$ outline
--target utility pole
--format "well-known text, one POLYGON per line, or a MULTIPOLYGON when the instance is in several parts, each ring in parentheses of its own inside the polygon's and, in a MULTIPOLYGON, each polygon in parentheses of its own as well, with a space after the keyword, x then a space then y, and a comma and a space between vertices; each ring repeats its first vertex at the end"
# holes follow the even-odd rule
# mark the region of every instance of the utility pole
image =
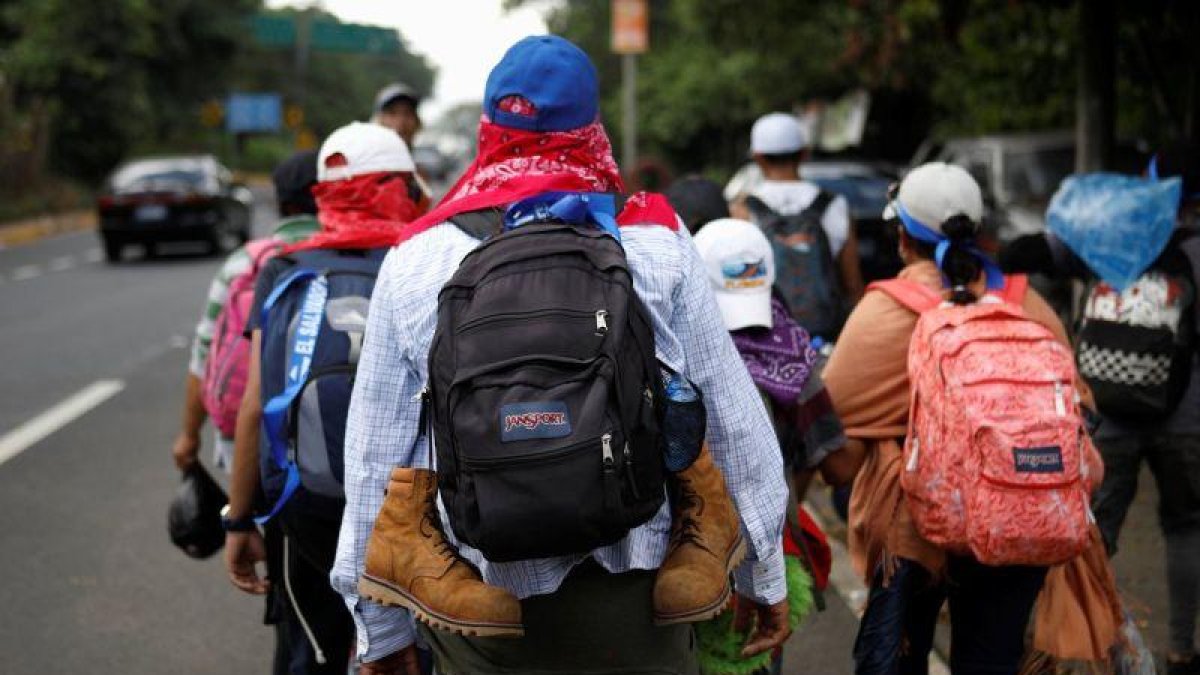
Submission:
POLYGON ((1116 5, 1114 0, 1079 0, 1079 22, 1080 52, 1077 88, 1076 146, 1076 171, 1081 173, 1098 171, 1110 167, 1115 134, 1116 28, 1116 5))
POLYGON ((612 52, 622 55, 622 165, 626 172, 632 171, 637 161, 637 141, 638 131, 637 108, 637 55, 646 52, 648 48, 648 13, 647 0, 612 0, 612 52))
POLYGON ((632 171, 637 161, 637 141, 638 131, 637 108, 637 54, 623 54, 622 59, 622 83, 623 87, 622 106, 622 165, 626 171, 632 171))

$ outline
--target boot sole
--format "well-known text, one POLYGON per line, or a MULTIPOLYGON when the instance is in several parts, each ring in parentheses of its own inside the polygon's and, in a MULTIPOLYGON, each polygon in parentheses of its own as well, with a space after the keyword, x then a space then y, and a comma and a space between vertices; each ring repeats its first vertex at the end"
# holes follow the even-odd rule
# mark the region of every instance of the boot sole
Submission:
POLYGON ((714 601, 702 607, 682 613, 674 614, 663 614, 655 612, 654 623, 658 626, 665 626, 683 623, 693 623, 706 621, 719 615, 725 611, 732 592, 731 585, 728 581, 728 575, 744 560, 747 550, 746 543, 739 532, 736 542, 726 555, 726 580, 721 595, 714 601))
POLYGON ((433 628, 466 636, 489 637, 524 637, 524 629, 522 624, 465 621, 444 615, 433 610, 411 596, 402 589, 382 580, 364 574, 360 579, 357 590, 364 597, 384 605, 406 608, 419 620, 433 628))

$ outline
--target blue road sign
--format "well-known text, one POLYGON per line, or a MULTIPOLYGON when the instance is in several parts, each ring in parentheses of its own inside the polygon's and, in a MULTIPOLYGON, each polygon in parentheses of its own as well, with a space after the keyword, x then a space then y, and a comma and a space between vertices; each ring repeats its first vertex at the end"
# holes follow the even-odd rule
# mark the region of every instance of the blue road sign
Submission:
POLYGON ((262 132, 279 132, 282 127, 282 96, 275 93, 234 93, 228 97, 225 116, 226 130, 231 133, 262 132))

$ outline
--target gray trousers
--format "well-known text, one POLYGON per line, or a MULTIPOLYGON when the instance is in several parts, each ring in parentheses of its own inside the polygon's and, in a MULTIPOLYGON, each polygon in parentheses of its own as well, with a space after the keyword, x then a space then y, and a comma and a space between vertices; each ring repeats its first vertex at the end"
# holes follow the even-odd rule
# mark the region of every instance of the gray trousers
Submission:
POLYGON ((654 675, 693 675, 699 672, 691 624, 658 627, 653 624, 651 599, 655 572, 637 571, 612 575, 590 560, 575 568, 555 593, 522 600, 522 611, 526 634, 522 639, 465 637, 417 624, 423 638, 432 648, 438 675, 542 675, 575 673, 591 675, 639 674, 654 675))

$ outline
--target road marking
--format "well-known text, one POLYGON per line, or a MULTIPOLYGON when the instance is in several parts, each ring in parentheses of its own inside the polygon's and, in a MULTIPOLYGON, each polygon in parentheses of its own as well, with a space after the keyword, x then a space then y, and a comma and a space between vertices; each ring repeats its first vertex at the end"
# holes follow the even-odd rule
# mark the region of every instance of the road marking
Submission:
POLYGON ((73 268, 76 264, 75 256, 69 255, 53 258, 48 264, 49 271, 54 272, 61 272, 73 268))
POLYGON ((16 268, 12 273, 12 279, 15 281, 22 281, 34 278, 42 274, 41 268, 37 265, 25 265, 16 268))
POLYGON ((111 380, 98 380, 53 406, 0 438, 0 465, 59 430, 104 402, 124 389, 125 381, 113 379, 111 380))

